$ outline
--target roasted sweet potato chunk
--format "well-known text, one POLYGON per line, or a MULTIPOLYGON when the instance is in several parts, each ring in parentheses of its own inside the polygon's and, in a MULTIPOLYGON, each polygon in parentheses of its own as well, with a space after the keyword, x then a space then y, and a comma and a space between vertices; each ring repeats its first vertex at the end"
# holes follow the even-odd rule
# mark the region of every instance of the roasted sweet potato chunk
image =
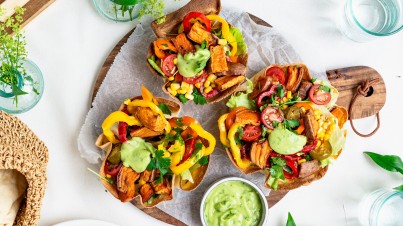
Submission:
POLYGON ((222 72, 230 70, 228 68, 225 51, 224 47, 220 45, 217 46, 214 46, 210 48, 211 58, 211 67, 212 73, 222 72))
POLYGON ((166 123, 162 118, 162 117, 147 107, 134 107, 133 110, 133 114, 138 118, 142 125, 143 125, 149 129, 155 131, 159 132, 164 130, 166 123))
POLYGON ((259 167, 263 169, 265 167, 271 151, 271 149, 267 140, 266 139, 263 143, 255 142, 252 144, 251 149, 251 161, 254 163, 259 167))
POLYGON ((309 141, 311 141, 315 140, 317 133, 319 129, 319 124, 315 119, 314 114, 312 110, 308 110, 306 114, 303 118, 304 125, 305 127, 306 135, 309 141))
POLYGON ((299 86, 305 73, 305 68, 302 67, 298 68, 295 66, 288 66, 287 70, 288 74, 288 80, 285 88, 293 93, 295 93, 299 86))
POLYGON ((192 44, 188 39, 185 34, 186 33, 181 33, 173 39, 172 40, 176 48, 181 55, 184 55, 189 52, 193 52, 195 51, 195 47, 192 44))
POLYGON ((193 24, 189 33, 188 34, 189 39, 201 45, 204 40, 206 41, 208 46, 209 46, 216 43, 211 33, 207 31, 201 23, 197 22, 193 24))
POLYGON ((250 110, 245 110, 237 113, 235 117, 235 122, 239 122, 243 124, 260 125, 260 117, 258 113, 254 111, 250 110))
POLYGON ((161 183, 156 184, 155 181, 152 183, 153 190, 154 189, 156 194, 171 194, 172 190, 168 183, 166 179, 164 179, 162 183, 161 183))
POLYGON ((223 77, 218 78, 215 80, 215 84, 217 85, 218 90, 222 91, 227 89, 240 83, 244 81, 245 79, 245 77, 243 76, 225 76, 223 77))
POLYGON ((130 134, 133 137, 138 137, 142 138, 155 137, 160 135, 163 134, 163 131, 159 131, 157 132, 150 129, 146 127, 142 127, 138 129, 136 129, 131 131, 130 134))
POLYGON ((135 185, 135 181, 139 178, 140 175, 129 167, 122 166, 118 175, 117 180, 117 187, 119 198, 122 202, 126 202, 132 200, 134 197, 136 193, 135 185))
POLYGON ((155 193, 151 185, 147 183, 142 186, 141 187, 139 191, 140 195, 141 195, 142 199, 143 202, 147 202, 155 193))

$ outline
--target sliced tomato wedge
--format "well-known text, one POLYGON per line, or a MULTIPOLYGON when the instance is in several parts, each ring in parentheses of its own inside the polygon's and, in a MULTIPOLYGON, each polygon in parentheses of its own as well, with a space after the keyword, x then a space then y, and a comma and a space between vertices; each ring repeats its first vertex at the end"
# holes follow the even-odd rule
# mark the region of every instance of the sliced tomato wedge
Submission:
POLYGON ((204 70, 203 73, 201 75, 192 77, 183 77, 183 81, 189 84, 195 84, 201 82, 203 79, 204 78, 208 75, 207 74, 204 70))
POLYGON ((272 67, 267 70, 266 71, 266 76, 268 77, 272 77, 274 82, 275 81, 278 82, 285 86, 286 82, 286 79, 284 71, 279 67, 275 66, 273 67, 272 67))
POLYGON ((312 86, 309 92, 309 99, 314 103, 318 105, 324 105, 330 102, 331 98, 331 97, 330 93, 324 90, 320 89, 321 84, 314 84, 316 85, 312 86))
POLYGON ((178 73, 177 73, 174 78, 174 80, 178 82, 182 82, 183 80, 183 76, 178 73))
POLYGON ((265 126, 269 129, 274 129, 274 128, 272 124, 273 121, 282 122, 284 119, 284 113, 277 108, 275 107, 267 106, 262 112, 261 116, 261 120, 265 126))
POLYGON ((260 126, 250 125, 246 125, 243 129, 243 133, 242 140, 247 141, 249 142, 258 140, 262 133, 262 128, 260 126))
POLYGON ((177 69, 177 67, 174 63, 174 59, 178 56, 175 54, 171 54, 166 56, 162 59, 162 68, 161 68, 165 75, 169 77, 173 75, 177 69))
POLYGON ((107 174, 111 176, 111 177, 115 177, 119 172, 122 166, 122 163, 116 164, 115 165, 111 163, 108 161, 105 162, 104 170, 105 174, 107 174))

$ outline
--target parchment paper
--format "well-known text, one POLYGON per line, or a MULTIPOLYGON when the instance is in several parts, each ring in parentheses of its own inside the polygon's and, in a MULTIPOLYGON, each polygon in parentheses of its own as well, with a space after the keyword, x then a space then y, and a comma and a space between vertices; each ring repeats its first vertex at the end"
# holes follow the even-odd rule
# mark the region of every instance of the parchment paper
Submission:
MULTIPOLYGON (((150 26, 139 24, 117 56, 98 92, 94 100, 93 105, 87 116, 78 138, 78 147, 82 157, 92 164, 100 163, 103 153, 94 144, 98 135, 102 133, 101 124, 110 113, 118 109, 121 103, 126 99, 140 94, 140 87, 142 83, 156 96, 170 98, 160 89, 163 84, 162 79, 152 74, 146 65, 146 54, 149 43, 155 40, 150 26)), ((244 175, 235 168, 228 158, 219 140, 219 132, 217 126, 219 116, 229 111, 225 105, 227 99, 218 103, 202 106, 191 103, 183 106, 180 116, 188 115, 197 119, 205 129, 211 132, 217 138, 217 145, 211 159, 208 171, 203 181, 197 189, 191 192, 186 192, 175 189, 175 197, 172 201, 160 203, 157 207, 169 214, 189 225, 200 225, 199 206, 205 190, 215 181, 221 178, 231 176, 239 176, 254 182, 268 196, 269 189, 264 188, 265 175, 258 173, 251 175, 244 175)), ((222 10, 220 15, 233 25, 241 29, 248 48, 249 60, 248 64, 247 77, 251 77, 265 67, 271 64, 285 64, 303 62, 292 47, 275 29, 257 25, 252 21, 247 13, 231 10, 222 10)), ((324 73, 316 73, 311 71, 312 76, 326 78, 324 73)))

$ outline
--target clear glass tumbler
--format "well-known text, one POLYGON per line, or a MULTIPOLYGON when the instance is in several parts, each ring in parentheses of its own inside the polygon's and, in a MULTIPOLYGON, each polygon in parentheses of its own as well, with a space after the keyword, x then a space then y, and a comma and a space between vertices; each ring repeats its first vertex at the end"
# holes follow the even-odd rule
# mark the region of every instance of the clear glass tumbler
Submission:
POLYGON ((93 0, 95 6, 98 12, 105 17, 110 20, 117 22, 124 22, 133 21, 137 19, 139 15, 139 11, 143 8, 142 0, 93 0))
POLYGON ((399 191, 390 189, 383 188, 378 190, 377 190, 364 197, 360 203, 360 214, 359 219, 361 224, 367 226, 399 226, 403 225, 403 191, 399 191))
POLYGON ((394 34, 403 29, 403 0, 346 0, 342 12, 340 25, 340 29, 346 36, 354 41, 361 42, 365 42, 373 40, 377 38, 394 34))

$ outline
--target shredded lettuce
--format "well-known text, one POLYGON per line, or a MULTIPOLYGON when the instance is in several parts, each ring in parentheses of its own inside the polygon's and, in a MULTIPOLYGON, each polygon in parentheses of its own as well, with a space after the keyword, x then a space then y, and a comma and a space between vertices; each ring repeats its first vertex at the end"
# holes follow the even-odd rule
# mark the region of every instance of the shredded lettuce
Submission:
POLYGON ((236 55, 240 55, 245 54, 247 49, 247 45, 245 44, 244 39, 242 33, 238 28, 232 27, 231 26, 230 31, 231 33, 234 37, 237 43, 237 51, 236 55))
POLYGON ((232 95, 226 104, 230 109, 232 109, 236 107, 243 106, 249 109, 256 109, 256 106, 255 101, 250 99, 249 96, 249 92, 250 94, 253 90, 253 84, 251 80, 247 79, 246 78, 248 86, 246 90, 246 92, 239 92, 235 94, 232 95))
POLYGON ((189 169, 186 170, 181 173, 181 179, 184 180, 188 180, 189 182, 194 183, 194 181, 191 174, 189 169))
POLYGON ((328 165, 332 164, 334 160, 332 157, 331 157, 324 159, 320 161, 321 165, 322 168, 326 167, 328 165))
POLYGON ((332 148, 332 155, 335 155, 343 148, 346 141, 343 130, 341 130, 337 125, 330 135, 329 142, 332 148))

